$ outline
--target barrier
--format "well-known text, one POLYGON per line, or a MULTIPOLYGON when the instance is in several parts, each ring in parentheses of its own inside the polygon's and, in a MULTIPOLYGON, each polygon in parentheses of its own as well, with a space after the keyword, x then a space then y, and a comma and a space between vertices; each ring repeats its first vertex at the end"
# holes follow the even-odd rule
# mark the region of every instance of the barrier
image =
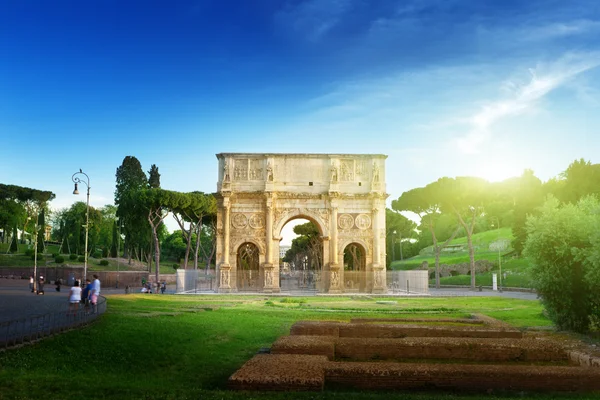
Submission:
POLYGON ((31 316, 9 321, 0 322, 0 348, 8 348, 34 342, 43 338, 49 336, 68 330, 91 323, 106 311, 107 307, 106 297, 100 296, 95 311, 92 306, 86 307, 80 304, 79 309, 73 313, 69 311, 67 303, 60 311, 39 315, 31 316))

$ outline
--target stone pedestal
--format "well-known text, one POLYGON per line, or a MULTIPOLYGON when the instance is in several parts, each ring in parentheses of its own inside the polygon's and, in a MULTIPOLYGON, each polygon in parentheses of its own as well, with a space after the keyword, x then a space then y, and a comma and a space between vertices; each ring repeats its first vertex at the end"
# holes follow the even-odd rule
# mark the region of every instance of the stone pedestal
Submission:
POLYGON ((228 264, 222 263, 219 268, 219 284, 218 293, 230 293, 234 291, 231 286, 231 278, 232 280, 231 271, 231 266, 228 264))
POLYGON ((263 274, 264 280, 262 293, 280 293, 279 281, 273 264, 264 263, 263 266, 263 274))
POLYGON ((381 266, 377 264, 373 264, 373 285, 372 294, 383 294, 387 293, 386 276, 386 269, 381 266))
POLYGON ((343 293, 343 289, 341 272, 338 264, 330 264, 329 279, 329 289, 328 293, 333 294, 338 294, 343 293))

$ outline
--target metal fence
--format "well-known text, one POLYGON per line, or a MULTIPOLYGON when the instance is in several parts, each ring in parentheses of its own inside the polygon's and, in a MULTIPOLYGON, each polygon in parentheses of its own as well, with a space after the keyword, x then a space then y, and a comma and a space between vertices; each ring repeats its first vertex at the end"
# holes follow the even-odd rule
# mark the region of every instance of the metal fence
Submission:
POLYGON ((79 304, 79 308, 74 311, 69 310, 67 303, 60 311, 51 313, 26 317, 4 322, 0 322, 0 348, 7 348, 33 342, 43 338, 49 336, 84 325, 88 324, 95 320, 107 310, 107 302, 105 297, 100 296, 95 309, 91 304, 86 306, 79 304))
MULTIPOLYGON (((274 279, 279 279, 279 287, 282 293, 294 293, 305 294, 328 293, 328 272, 301 270, 275 274, 274 279)), ((429 290, 428 271, 420 270, 412 271, 388 271, 386 275, 387 293, 394 294, 427 294, 429 290)), ((209 274, 203 270, 177 270, 177 293, 191 293, 214 292, 218 291, 218 275, 211 270, 209 274)), ((370 293, 374 284, 372 274, 361 271, 344 271, 340 284, 343 293, 351 294, 358 293, 370 293)), ((260 271, 231 271, 230 276, 230 281, 237 292, 259 293, 263 291, 263 284, 264 278, 260 271)))

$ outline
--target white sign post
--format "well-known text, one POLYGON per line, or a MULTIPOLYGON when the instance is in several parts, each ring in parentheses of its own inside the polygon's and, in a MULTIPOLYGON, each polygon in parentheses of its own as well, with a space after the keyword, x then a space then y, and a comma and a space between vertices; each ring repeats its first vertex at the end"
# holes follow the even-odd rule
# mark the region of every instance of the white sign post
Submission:
POLYGON ((493 291, 497 291, 498 290, 497 279, 497 274, 495 273, 492 274, 493 282, 493 291))

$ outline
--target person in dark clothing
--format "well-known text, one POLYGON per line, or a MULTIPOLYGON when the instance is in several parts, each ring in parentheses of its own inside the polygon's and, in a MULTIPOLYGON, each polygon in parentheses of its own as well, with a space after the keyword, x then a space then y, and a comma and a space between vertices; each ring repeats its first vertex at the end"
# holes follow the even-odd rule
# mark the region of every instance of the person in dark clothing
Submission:
POLYGON ((86 282, 85 286, 82 291, 81 296, 81 303, 85 305, 86 308, 89 307, 89 300, 90 292, 92 285, 91 280, 86 278, 86 282))
POLYGON ((38 281, 37 295, 42 294, 43 296, 44 292, 44 283, 45 283, 43 275, 42 277, 41 275, 38 281))

